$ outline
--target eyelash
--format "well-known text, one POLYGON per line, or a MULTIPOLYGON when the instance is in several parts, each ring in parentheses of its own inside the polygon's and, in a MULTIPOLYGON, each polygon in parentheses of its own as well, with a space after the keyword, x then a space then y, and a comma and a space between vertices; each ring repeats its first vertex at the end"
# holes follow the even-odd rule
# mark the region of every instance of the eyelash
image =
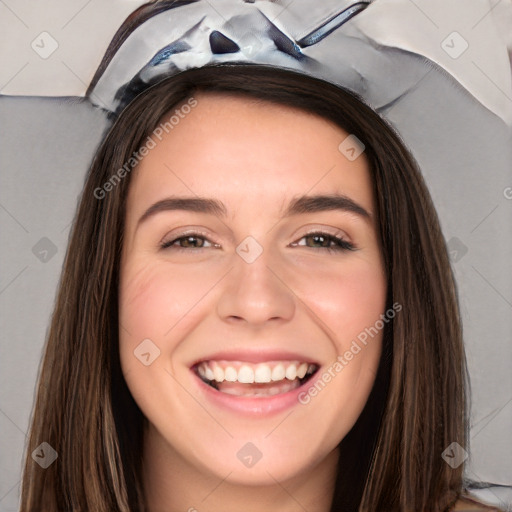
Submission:
MULTIPOLYGON (((327 233, 319 231, 315 231, 304 235, 300 240, 309 237, 316 237, 320 236, 325 238, 330 242, 334 242, 337 246, 321 247, 317 248, 325 250, 329 252, 333 252, 352 251, 356 249, 354 245, 343 238, 327 233)), ((190 238, 203 239, 211 243, 206 236, 199 233, 190 233, 161 244, 161 249, 167 249, 172 247, 177 242, 190 238)), ((193 248, 195 247, 187 248, 175 246, 172 250, 184 251, 205 249, 203 247, 193 248)), ((308 247, 312 249, 316 247, 308 247)))

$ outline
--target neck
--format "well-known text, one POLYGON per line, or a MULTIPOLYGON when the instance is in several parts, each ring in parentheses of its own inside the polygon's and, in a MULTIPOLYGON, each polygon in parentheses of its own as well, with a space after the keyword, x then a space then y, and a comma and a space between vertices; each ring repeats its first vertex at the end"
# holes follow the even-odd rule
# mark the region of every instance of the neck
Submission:
POLYGON ((317 512, 329 512, 334 494, 338 456, 338 449, 332 450, 319 464, 284 481, 278 481, 270 476, 268 484, 251 486, 230 482, 229 473, 223 477, 202 471, 185 460, 167 443, 163 444, 163 440, 151 426, 145 435, 144 446, 143 478, 148 512, 240 512, 260 512, 277 509, 281 512, 303 512, 308 509, 317 512))

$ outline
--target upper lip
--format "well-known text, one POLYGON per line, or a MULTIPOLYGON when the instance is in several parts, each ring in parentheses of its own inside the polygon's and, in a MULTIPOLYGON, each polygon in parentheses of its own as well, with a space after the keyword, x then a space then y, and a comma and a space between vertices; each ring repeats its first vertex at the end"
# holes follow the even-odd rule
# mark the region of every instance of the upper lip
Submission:
POLYGON ((247 350, 247 349, 224 351, 217 352, 197 359, 191 366, 198 364, 205 361, 235 361, 246 362, 255 364, 273 361, 296 361, 319 365, 317 361, 307 355, 285 350, 265 349, 260 347, 256 350, 247 350))

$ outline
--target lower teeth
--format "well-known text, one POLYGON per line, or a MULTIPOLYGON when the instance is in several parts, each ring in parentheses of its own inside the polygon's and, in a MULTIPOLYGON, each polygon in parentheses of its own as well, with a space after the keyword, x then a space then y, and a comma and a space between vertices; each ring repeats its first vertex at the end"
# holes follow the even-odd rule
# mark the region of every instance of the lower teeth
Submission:
POLYGON ((299 378, 292 381, 283 381, 273 386, 269 387, 255 389, 247 385, 247 389, 237 388, 236 389, 230 388, 222 389, 216 388, 221 392, 237 396, 251 397, 266 396, 272 396, 290 391, 300 386, 299 378))
POLYGON ((237 396, 258 397, 272 396, 290 391, 299 387, 312 377, 313 374, 308 374, 302 379, 297 378, 291 381, 286 379, 285 380, 273 383, 261 384, 241 384, 233 388, 226 386, 222 386, 223 383, 216 382, 215 380, 209 381, 200 377, 204 382, 218 391, 223 393, 237 396), (222 387, 222 389, 219 387, 219 383, 222 387))

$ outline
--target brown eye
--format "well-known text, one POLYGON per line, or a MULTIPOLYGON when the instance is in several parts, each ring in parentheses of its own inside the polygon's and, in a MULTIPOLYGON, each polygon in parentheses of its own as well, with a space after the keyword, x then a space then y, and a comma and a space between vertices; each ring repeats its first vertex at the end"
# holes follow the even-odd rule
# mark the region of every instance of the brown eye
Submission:
POLYGON ((208 243, 212 246, 214 245, 203 236, 196 234, 188 234, 188 235, 179 237, 161 244, 162 249, 172 248, 181 249, 199 249, 207 247, 205 244, 208 243))
POLYGON ((183 237, 177 240, 180 242, 180 243, 182 247, 192 247, 196 248, 199 247, 203 247, 204 243, 204 238, 200 237, 190 236, 186 236, 188 237, 183 237))
POLYGON ((296 244, 300 246, 305 246, 309 248, 313 248, 326 249, 330 251, 338 251, 355 250, 355 246, 351 243, 342 238, 327 233, 319 232, 310 233, 301 238, 301 240, 311 241, 304 244, 296 244))

